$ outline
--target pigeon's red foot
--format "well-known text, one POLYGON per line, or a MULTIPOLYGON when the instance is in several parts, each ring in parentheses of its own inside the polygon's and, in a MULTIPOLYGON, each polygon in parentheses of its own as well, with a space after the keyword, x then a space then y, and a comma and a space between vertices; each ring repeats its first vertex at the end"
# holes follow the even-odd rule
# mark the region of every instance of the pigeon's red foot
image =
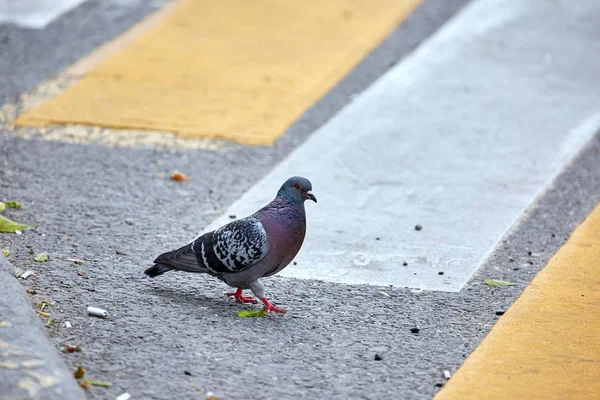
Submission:
POLYGON ((242 289, 238 288, 235 292, 232 292, 226 293, 226 296, 233 297, 235 298, 236 302, 241 303, 249 303, 256 304, 257 300, 249 296, 243 296, 242 293, 242 289))
POLYGON ((277 307, 270 303, 266 297, 264 297, 260 300, 264 303, 265 307, 265 311, 268 312, 272 311, 278 313, 286 313, 286 310, 282 308, 277 307))

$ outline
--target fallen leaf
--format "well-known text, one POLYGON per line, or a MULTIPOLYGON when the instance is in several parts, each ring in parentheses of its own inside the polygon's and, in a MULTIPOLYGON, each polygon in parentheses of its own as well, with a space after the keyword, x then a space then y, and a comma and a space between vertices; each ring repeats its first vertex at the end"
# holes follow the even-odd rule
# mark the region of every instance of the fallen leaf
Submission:
POLYGON ((16 233, 21 231, 31 226, 27 225, 21 224, 2 216, 0 216, 0 232, 12 233, 16 233))
POLYGON ((37 262, 44 262, 48 261, 49 257, 47 253, 40 253, 33 259, 37 262))
POLYGON ((85 274, 81 271, 78 271, 77 274, 78 276, 82 276, 85 274))
POLYGON ((83 388, 86 390, 90 389, 89 388, 89 382, 88 380, 84 380, 82 381, 78 381, 78 384, 83 388))
POLYGON ((10 208, 21 209, 23 204, 17 201, 6 201, 4 203, 6 207, 6 208, 10 208))
POLYGON ((77 379, 83 378, 86 372, 84 368, 80 366, 78 366, 76 370, 73 373, 73 377, 77 379))
POLYGON ((171 174, 170 179, 176 181, 180 182, 184 181, 188 181, 190 178, 184 174, 178 171, 176 171, 171 174))
POLYGON ((50 315, 51 314, 42 311, 36 310, 37 313, 41 316, 45 317, 49 317, 50 315))
POLYGON ((67 261, 70 261, 76 264, 80 265, 84 263, 84 261, 79 259, 67 259, 67 261))
POLYGON ((82 351, 81 347, 78 345, 74 346, 66 344, 63 347, 63 352, 67 353, 80 352, 82 351))
POLYGON ((5 210, 6 207, 5 203, 1 202, 0 203, 0 212, 5 210))
POLYGON ((502 280, 498 279, 485 279, 484 281, 488 286, 501 287, 512 286, 516 285, 515 283, 502 280))
POLYGON ((10 250, 6 249, 4 249, 3 248, 2 253, 5 257, 8 257, 10 254, 10 250))
POLYGON ((35 303, 35 306, 39 308, 41 312, 42 311, 43 311, 46 306, 50 307, 52 304, 48 301, 45 300, 37 303, 35 303))
POLYGON ((44 325, 47 326, 51 326, 55 324, 55 320, 51 319, 44 325))
POLYGON ((112 386, 112 383, 106 381, 91 379, 87 379, 87 380, 91 385, 101 387, 108 388, 112 386))
POLYGON ((267 310, 263 309, 259 311, 238 311, 237 316, 241 318, 256 317, 263 317, 267 315, 267 310))

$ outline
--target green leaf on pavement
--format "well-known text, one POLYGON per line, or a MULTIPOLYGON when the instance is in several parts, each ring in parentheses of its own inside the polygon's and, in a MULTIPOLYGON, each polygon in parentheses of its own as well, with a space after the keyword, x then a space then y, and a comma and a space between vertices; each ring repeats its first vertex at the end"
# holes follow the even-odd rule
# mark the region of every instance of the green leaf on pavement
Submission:
POLYGON ((48 261, 49 257, 47 253, 40 253, 33 259, 37 262, 43 262, 48 261))
POLYGON ((0 232, 14 233, 18 231, 22 231, 30 226, 28 225, 21 224, 2 216, 0 216, 0 232))
POLYGON ((10 250, 6 249, 2 249, 1 251, 2 253, 5 257, 9 257, 10 253, 10 250))
POLYGON ((259 311, 238 311, 237 316, 241 318, 256 317, 263 317, 267 315, 267 310, 263 309, 259 311))
POLYGON ((92 379, 87 379, 88 383, 92 385, 93 386, 103 387, 108 388, 112 386, 112 383, 105 381, 98 380, 92 379))
POLYGON ((5 204, 6 208, 10 208, 21 209, 23 204, 17 201, 7 201, 3 204, 5 204))
POLYGON ((502 280, 498 279, 485 279, 485 281, 484 281, 488 286, 501 287, 512 286, 516 285, 515 283, 502 280))

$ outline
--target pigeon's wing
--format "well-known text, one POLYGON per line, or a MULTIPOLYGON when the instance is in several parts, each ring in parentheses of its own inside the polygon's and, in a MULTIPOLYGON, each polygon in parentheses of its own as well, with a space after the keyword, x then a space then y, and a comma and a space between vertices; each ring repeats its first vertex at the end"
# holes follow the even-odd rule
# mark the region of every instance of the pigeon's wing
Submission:
POLYGON ((158 256, 154 261, 156 266, 145 271, 146 274, 150 276, 156 276, 173 269, 189 272, 205 273, 208 272, 205 267, 198 262, 195 252, 194 254, 192 243, 191 243, 176 250, 164 253, 158 256))
POLYGON ((230 223, 212 232, 207 233, 195 240, 193 248, 198 258, 211 273, 216 274, 239 272, 257 263, 267 254, 268 248, 267 234, 261 222, 253 217, 248 217, 230 223))

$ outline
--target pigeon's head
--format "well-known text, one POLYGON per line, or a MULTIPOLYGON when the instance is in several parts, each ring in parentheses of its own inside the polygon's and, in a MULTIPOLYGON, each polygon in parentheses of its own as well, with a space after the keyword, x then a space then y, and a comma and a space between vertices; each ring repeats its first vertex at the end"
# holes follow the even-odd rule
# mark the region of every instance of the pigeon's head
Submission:
POLYGON ((285 197, 290 200, 298 202, 302 202, 309 199, 316 203, 317 199, 312 192, 312 186, 311 182, 307 179, 299 176, 294 176, 296 177, 289 178, 281 187, 278 192, 278 195, 285 197))

